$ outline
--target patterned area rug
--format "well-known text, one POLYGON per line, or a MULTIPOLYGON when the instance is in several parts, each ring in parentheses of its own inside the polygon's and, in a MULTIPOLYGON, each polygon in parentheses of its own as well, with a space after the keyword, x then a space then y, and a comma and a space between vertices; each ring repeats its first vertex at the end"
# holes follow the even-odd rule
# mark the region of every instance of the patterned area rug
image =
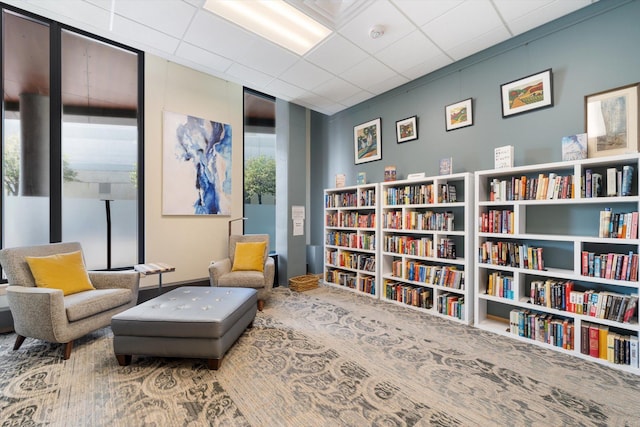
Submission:
POLYGON ((382 302, 339 289, 322 287, 299 294, 286 288, 276 288, 264 311, 258 313, 253 328, 246 331, 226 356, 219 371, 209 371, 203 360, 135 357, 129 367, 119 367, 113 354, 111 329, 107 327, 77 341, 70 360, 61 360, 62 347, 29 338, 19 351, 11 351, 15 334, 0 335, 0 426, 308 426, 486 426, 505 425, 550 426, 634 426, 640 418, 640 377, 604 366, 437 318, 408 308, 382 302))

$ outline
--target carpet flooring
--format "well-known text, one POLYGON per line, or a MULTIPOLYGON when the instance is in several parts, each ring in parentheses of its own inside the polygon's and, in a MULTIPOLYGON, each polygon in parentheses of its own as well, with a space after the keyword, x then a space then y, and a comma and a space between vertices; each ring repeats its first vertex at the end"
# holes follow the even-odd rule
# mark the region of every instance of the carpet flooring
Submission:
POLYGON ((103 328, 77 341, 70 359, 63 361, 61 346, 28 338, 19 351, 12 351, 15 334, 0 334, 0 426, 411 426, 640 426, 640 376, 442 319, 408 308, 383 302, 331 287, 323 287, 300 293, 277 287, 263 312, 259 312, 252 328, 247 330, 227 354, 219 371, 210 371, 203 360, 170 358, 134 357, 131 366, 119 367, 113 354, 111 329, 103 328))

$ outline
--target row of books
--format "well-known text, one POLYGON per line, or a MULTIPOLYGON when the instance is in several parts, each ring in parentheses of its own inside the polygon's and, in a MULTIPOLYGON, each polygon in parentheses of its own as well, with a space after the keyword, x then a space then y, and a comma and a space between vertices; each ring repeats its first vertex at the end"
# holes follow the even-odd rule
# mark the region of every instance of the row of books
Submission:
POLYGON ((394 260, 392 264, 392 274, 397 277, 427 284, 437 285, 457 289, 464 289, 465 284, 464 279, 464 271, 452 266, 429 265, 414 261, 406 261, 406 268, 402 260, 394 260))
POLYGON ((436 299, 436 308, 438 313, 448 316, 464 320, 464 307, 465 301, 463 296, 461 295, 449 293, 445 293, 440 295, 436 299))
POLYGON ((356 289, 361 292, 373 295, 377 294, 376 293, 376 284, 374 276, 363 276, 358 278, 357 286, 356 289))
POLYGON ((450 211, 444 212, 437 212, 426 210, 428 211, 414 211, 408 212, 403 216, 402 212, 398 211, 390 211, 383 215, 383 228, 403 230, 436 231, 453 231, 455 217, 454 213, 450 211))
POLYGON ((532 312, 525 309, 514 309, 510 311, 509 325, 510 324, 510 333, 526 338, 549 344, 569 350, 574 349, 575 327, 574 323, 568 319, 557 318, 549 314, 532 312))
POLYGON ((509 179, 501 180, 495 178, 490 181, 490 201, 542 200, 549 199, 565 199, 574 197, 573 190, 573 175, 568 175, 562 176, 552 172, 548 175, 540 173, 537 177, 528 177, 525 175, 518 177, 514 176, 509 179))
POLYGON ((627 281, 638 281, 638 255, 631 251, 627 254, 610 253, 602 254, 597 254, 594 252, 583 250, 581 254, 581 274, 584 276, 627 281))
POLYGON ((479 251, 479 262, 503 266, 507 266, 526 269, 540 270, 544 270, 543 248, 539 247, 533 247, 526 244, 522 244, 508 241, 502 241, 496 242, 488 241, 481 244, 479 251))
POLYGON ((515 294, 513 286, 513 280, 514 280, 512 276, 505 275, 499 272, 493 272, 488 275, 487 285, 487 289, 486 293, 489 295, 515 300, 515 294))
POLYGON ((375 207, 376 203, 376 193, 375 189, 368 189, 360 192, 360 205, 358 206, 365 207, 375 207))
POLYGON ((356 274, 351 272, 346 272, 342 270, 328 269, 325 273, 325 280, 328 282, 338 284, 347 287, 351 288, 355 288, 356 284, 356 274))
POLYGON ((339 211, 341 212, 327 213, 325 220, 326 227, 349 227, 370 228, 374 228, 376 224, 376 213, 369 213, 365 214, 357 212, 347 212, 339 211))
POLYGON ((397 301, 405 304, 423 308, 430 309, 433 307, 433 303, 430 289, 422 287, 409 285, 404 283, 385 280, 383 284, 383 294, 387 299, 397 301))
POLYGON ((385 235, 383 237, 383 250, 387 252, 399 254, 411 255, 427 257, 435 257, 436 253, 434 249, 433 240, 429 237, 415 238, 417 237, 407 236, 385 235))
POLYGON ((342 193, 333 193, 325 195, 325 208, 332 208, 353 207, 357 207, 358 200, 356 192, 344 192, 342 193))
POLYGON ((375 257, 369 255, 334 251, 326 251, 326 260, 329 265, 361 270, 362 271, 375 272, 375 257))
POLYGON ((634 167, 630 165, 624 165, 620 171, 614 167, 606 169, 606 181, 601 173, 595 172, 590 169, 586 169, 583 178, 582 197, 589 198, 605 196, 610 197, 619 196, 627 196, 631 195, 634 171, 634 167))
POLYGON ((620 213, 613 213, 609 207, 600 212, 599 221, 599 237, 606 238, 612 238, 635 239, 638 237, 638 212, 620 213))
POLYGON ((457 202, 457 191, 455 185, 451 184, 439 184, 438 201, 440 203, 453 203, 457 202))
POLYGON ((512 234, 515 232, 514 213, 512 210, 498 210, 492 209, 487 212, 480 213, 479 224, 480 232, 491 233, 512 234))
POLYGON ((624 323, 629 323, 637 319, 638 296, 605 291, 598 291, 590 289, 586 290, 575 289, 575 283, 570 280, 566 281, 551 279, 545 280, 535 280, 531 282, 530 293, 531 303, 538 305, 592 317, 624 323))
POLYGON ((386 187, 385 200, 387 205, 400 205, 423 204, 428 204, 433 203, 433 184, 416 184, 412 185, 408 185, 399 187, 386 187))
POLYGON ((604 325, 599 325, 587 322, 581 322, 581 340, 580 353, 608 361, 615 364, 627 365, 634 368, 638 368, 639 357, 638 356, 638 336, 627 335, 610 331, 608 326, 604 325))
POLYGON ((326 244, 330 245, 346 247, 354 249, 375 250, 376 244, 376 238, 374 233, 352 233, 332 231, 328 231, 326 234, 326 244))

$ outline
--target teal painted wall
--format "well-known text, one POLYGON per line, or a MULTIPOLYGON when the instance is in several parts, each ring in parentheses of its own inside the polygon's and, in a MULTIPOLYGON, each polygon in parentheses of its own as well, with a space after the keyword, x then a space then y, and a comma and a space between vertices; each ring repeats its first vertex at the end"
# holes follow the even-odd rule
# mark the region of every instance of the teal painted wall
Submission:
POLYGON ((439 160, 444 157, 453 157, 454 172, 493 169, 493 148, 505 145, 515 146, 515 166, 561 161, 561 140, 563 136, 584 132, 584 96, 640 81, 640 24, 640 1, 602 0, 592 5, 437 71, 377 97, 331 116, 315 115, 311 122, 311 179, 312 221, 311 244, 322 244, 323 220, 322 201, 324 188, 334 187, 336 173, 346 173, 346 185, 355 185, 357 172, 366 171, 368 182, 382 182, 385 165, 396 165, 399 179, 405 179, 409 173, 424 172, 428 176, 437 175, 439 160), (553 72, 554 107, 505 118, 501 116, 500 85, 550 68, 553 72), (382 160, 354 165, 353 126, 381 117, 382 135, 382 160), (474 125, 449 132, 445 130, 444 106, 473 97, 474 125), (418 140, 396 144, 395 121, 418 115, 418 140))

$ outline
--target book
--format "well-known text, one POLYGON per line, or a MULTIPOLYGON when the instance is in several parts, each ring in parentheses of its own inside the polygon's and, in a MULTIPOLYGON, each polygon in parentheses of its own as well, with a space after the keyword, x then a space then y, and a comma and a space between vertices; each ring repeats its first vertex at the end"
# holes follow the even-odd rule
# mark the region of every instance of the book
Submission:
POLYGON ((497 147, 494 150, 494 169, 505 168, 510 168, 514 166, 514 159, 513 161, 514 153, 514 148, 511 144, 507 146, 497 147))
POLYGON ((440 159, 439 166, 439 174, 441 175, 445 175, 452 174, 453 172, 453 161, 452 157, 447 157, 449 158, 444 158, 440 159))
POLYGON ((587 133, 580 133, 582 134, 577 134, 563 137, 561 140, 562 152, 562 160, 567 161, 585 159, 587 158, 587 133))
POLYGON ((344 174, 336 174, 335 179, 335 187, 337 188, 341 188, 345 187, 346 181, 346 175, 344 174))
POLYGON ((397 172, 395 166, 385 166, 384 171, 384 181, 386 182, 391 181, 395 181, 397 172))
POLYGON ((620 196, 627 196, 631 195, 631 190, 633 181, 633 177, 634 167, 630 165, 623 166, 621 183, 621 187, 620 196))
POLYGON ((362 185, 366 184, 366 172, 358 172, 357 177, 357 185, 362 185))
POLYGON ((607 189, 606 194, 609 198, 617 195, 617 168, 607 168, 607 172, 606 187, 607 189))

